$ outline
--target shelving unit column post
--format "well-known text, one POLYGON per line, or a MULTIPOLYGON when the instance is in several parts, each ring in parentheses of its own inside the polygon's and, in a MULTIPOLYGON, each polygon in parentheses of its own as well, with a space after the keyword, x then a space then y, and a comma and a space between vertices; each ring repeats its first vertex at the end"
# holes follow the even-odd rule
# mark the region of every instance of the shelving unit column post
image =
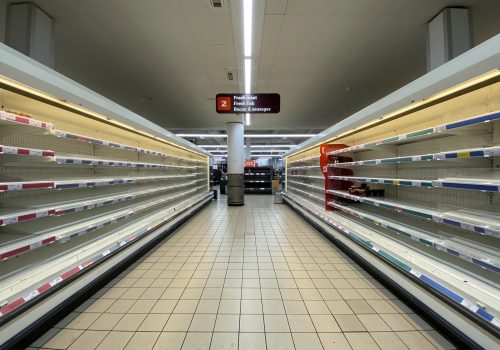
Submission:
POLYGON ((245 157, 244 148, 244 126, 242 122, 228 122, 227 124, 228 142, 228 155, 227 160, 228 182, 228 206, 239 206, 244 205, 244 161, 245 157))

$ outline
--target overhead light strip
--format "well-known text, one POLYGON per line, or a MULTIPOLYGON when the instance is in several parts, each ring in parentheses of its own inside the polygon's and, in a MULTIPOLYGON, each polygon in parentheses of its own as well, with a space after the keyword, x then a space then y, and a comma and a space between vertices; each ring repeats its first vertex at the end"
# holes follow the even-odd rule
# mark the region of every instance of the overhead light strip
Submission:
MULTIPOLYGON (((245 134, 244 137, 249 138, 308 138, 316 136, 316 134, 245 134)), ((227 134, 176 134, 180 137, 195 138, 227 138, 227 134)))
MULTIPOLYGON (((296 147, 296 145, 290 145, 284 144, 280 145, 278 144, 276 145, 251 145, 251 148, 289 148, 296 147)), ((197 145, 198 147, 205 148, 227 148, 227 145, 197 145)))
POLYGON ((251 71, 252 63, 250 58, 245 58, 244 66, 245 72, 245 94, 249 94, 251 91, 251 71))
MULTIPOLYGON (((284 158, 280 155, 252 155, 252 158, 284 158)), ((227 155, 214 155, 214 157, 219 158, 227 158, 227 155)))
POLYGON ((282 156, 280 155, 264 154, 266 155, 252 155, 252 158, 282 158, 282 156))
POLYGON ((244 32, 244 54, 245 58, 252 56, 252 47, 253 25, 253 0, 243 0, 243 10, 244 32))
MULTIPOLYGON (((252 65, 252 59, 251 61, 252 53, 253 25, 253 0, 243 0, 243 27, 244 59, 244 88, 245 94, 249 94, 251 91, 252 65)), ((251 123, 251 116, 247 113, 245 116, 245 125, 250 127, 251 123)))
MULTIPOLYGON (((264 149, 262 150, 252 150, 251 153, 274 153, 279 154, 284 153, 288 150, 278 150, 268 149, 264 149)), ((227 153, 227 150, 211 150, 208 152, 213 153, 227 153)))

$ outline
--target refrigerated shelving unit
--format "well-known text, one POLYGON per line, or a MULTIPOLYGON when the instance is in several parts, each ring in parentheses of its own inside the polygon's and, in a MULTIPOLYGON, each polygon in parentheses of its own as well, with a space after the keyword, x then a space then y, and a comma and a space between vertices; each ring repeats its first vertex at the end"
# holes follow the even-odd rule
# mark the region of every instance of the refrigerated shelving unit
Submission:
POLYGON ((286 182, 285 201, 328 236, 427 314, 465 344, 487 348, 496 347, 500 331, 500 71, 500 35, 493 38, 326 130, 285 155, 286 165, 286 182), (382 196, 371 196, 372 189, 382 196))
POLYGON ((272 171, 271 167, 244 167, 244 191, 249 194, 256 193, 272 193, 272 171))
POLYGON ((212 199, 209 184, 209 154, 118 105, 5 46, 0 44, 0 99, 2 107, 0 111, 0 346, 19 338, 133 256, 162 238, 212 199))

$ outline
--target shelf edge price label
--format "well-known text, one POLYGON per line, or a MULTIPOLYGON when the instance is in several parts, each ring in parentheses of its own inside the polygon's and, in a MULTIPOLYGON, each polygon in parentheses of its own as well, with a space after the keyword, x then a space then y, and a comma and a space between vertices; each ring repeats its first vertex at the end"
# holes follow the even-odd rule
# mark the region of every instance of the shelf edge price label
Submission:
POLYGON ((276 93, 259 93, 251 94, 229 93, 216 94, 216 112, 223 114, 244 114, 248 113, 255 114, 275 114, 280 112, 280 95, 276 93))

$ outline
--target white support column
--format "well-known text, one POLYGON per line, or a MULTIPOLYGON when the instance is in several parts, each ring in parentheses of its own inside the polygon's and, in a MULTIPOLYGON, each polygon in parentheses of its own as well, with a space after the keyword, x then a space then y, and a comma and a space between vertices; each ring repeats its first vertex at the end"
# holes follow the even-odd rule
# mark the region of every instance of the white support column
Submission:
POLYGON ((251 140, 250 138, 246 138, 245 141, 245 147, 246 145, 245 152, 245 159, 247 160, 251 160, 251 140))
POLYGON ((244 162, 245 158, 244 143, 244 126, 242 122, 229 122, 227 125, 227 130, 228 138, 227 142, 228 148, 227 160, 228 190, 228 205, 233 206, 240 205, 244 205, 244 162))
POLYGON ((427 70, 430 71, 434 69, 446 62, 458 56, 468 50, 472 47, 472 43, 469 16, 469 10, 465 8, 446 8, 432 19, 428 24, 427 70))
POLYGON ((45 65, 51 68, 54 68, 54 49, 53 26, 53 19, 35 4, 31 2, 26 3, 16 3, 8 5, 6 26, 5 41, 7 45, 45 65))

